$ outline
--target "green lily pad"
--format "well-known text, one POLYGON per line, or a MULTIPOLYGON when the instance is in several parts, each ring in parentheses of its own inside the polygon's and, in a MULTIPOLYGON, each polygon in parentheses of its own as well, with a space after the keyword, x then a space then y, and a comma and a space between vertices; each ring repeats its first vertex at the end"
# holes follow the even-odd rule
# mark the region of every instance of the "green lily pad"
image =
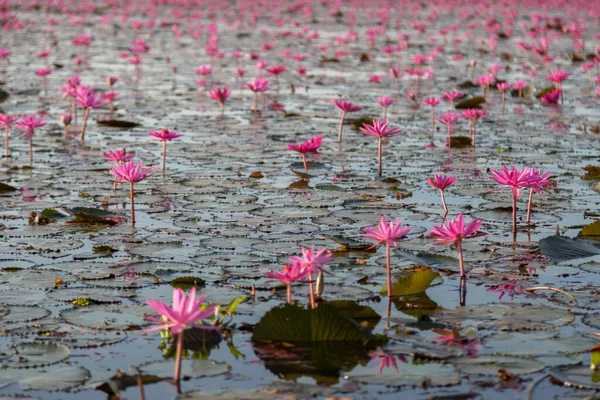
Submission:
MULTIPOLYGON (((17 191, 17 188, 11 186, 0 182, 0 194, 10 193, 13 192, 17 191)), ((1 93, 1 89, 0 91, 1 93)), ((1 94, 0 96, 1 98, 1 94)))
POLYGON ((575 239, 559 236, 551 236, 540 240, 539 245, 543 254, 555 260, 562 261, 568 261, 600 255, 600 242, 595 242, 582 239, 575 239))
POLYGON ((252 338, 256 341, 314 342, 326 342, 333 341, 350 342, 354 341, 363 342, 367 340, 367 336, 355 322, 342 316, 335 308, 326 304, 321 304, 315 309, 305 309, 297 305, 286 304, 273 308, 264 315, 255 327, 252 338))
POLYGON ((467 99, 460 102, 455 105, 455 109, 465 109, 480 108, 481 104, 485 103, 485 98, 481 97, 472 97, 474 98, 467 99))
POLYGON ((0 361, 6 368, 31 368, 44 366, 58 363, 68 358, 70 354, 69 348, 63 345, 44 343, 33 342, 29 343, 20 343, 15 346, 0 352, 7 356, 0 356, 0 361))
POLYGON ((463 307, 459 307, 453 310, 442 311, 434 314, 434 318, 439 321, 455 325, 470 326, 474 326, 480 329, 501 330, 537 330, 554 328, 573 322, 574 316, 571 312, 542 305, 538 305, 510 303, 491 303, 491 304, 463 307))
POLYGON ((63 319, 72 324, 93 329, 108 330, 136 330, 143 326, 147 325, 148 321, 144 320, 144 313, 151 310, 146 307, 137 306, 107 305, 92 305, 85 307, 77 307, 70 309, 64 310, 59 314, 63 319))
MULTIPOLYGON (((229 372, 231 368, 227 363, 217 362, 206 359, 183 359, 181 366, 181 373, 182 377, 196 378, 213 377, 229 372)), ((143 374, 155 376, 162 378, 173 378, 174 370, 175 363, 171 360, 164 360, 145 364, 139 367, 140 370, 143 374)))
POLYGON ((600 389, 600 371, 596 370, 592 370, 588 367, 584 366, 573 366, 566 368, 555 368, 550 371, 551 376, 558 381, 563 383, 563 385, 568 386, 581 388, 600 389))
POLYGON ((491 356, 481 356, 470 358, 466 358, 450 359, 449 361, 459 369, 462 373, 498 376, 498 370, 503 369, 512 374, 519 375, 534 373, 544 368, 545 364, 540 361, 533 359, 516 357, 502 356, 491 356))
MULTIPOLYGON (((440 274, 431 270, 431 268, 423 266, 418 266, 413 268, 406 270, 398 277, 394 277, 392 289, 392 296, 406 296, 424 293, 436 277, 440 274)), ((387 294, 387 284, 385 284, 379 293, 387 294)))
POLYGON ((600 238, 600 220, 599 220, 587 225, 582 228, 578 235, 580 237, 596 237, 600 238))
POLYGON ((7 386, 18 381, 23 390, 33 390, 56 391, 72 389, 84 384, 86 380, 90 378, 91 374, 87 369, 79 366, 56 366, 51 368, 25 370, 21 369, 16 370, 12 369, 4 370, 0 376, 0 388, 7 386))

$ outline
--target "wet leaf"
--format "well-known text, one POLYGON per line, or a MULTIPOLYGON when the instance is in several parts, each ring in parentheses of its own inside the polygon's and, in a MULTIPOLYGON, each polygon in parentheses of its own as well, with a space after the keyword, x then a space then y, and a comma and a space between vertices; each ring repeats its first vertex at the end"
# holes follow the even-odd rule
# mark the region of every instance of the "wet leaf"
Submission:
POLYGON ((352 371, 348 378, 352 381, 364 384, 372 384, 385 385, 390 387, 413 386, 420 386, 424 387, 433 386, 448 386, 460 383, 460 377, 453 366, 440 364, 435 362, 420 364, 413 362, 409 364, 398 361, 399 372, 392 368, 385 368, 379 374, 379 365, 374 361, 367 367, 358 368, 352 371))
POLYGON ((63 345, 55 344, 31 342, 32 343, 20 343, 9 349, 4 349, 1 353, 7 354, 7 356, 0 356, 1 363, 8 368, 31 368, 44 366, 58 363, 68 358, 70 354, 69 348, 63 345))
POLYGON ((589 165, 583 168, 586 172, 582 179, 587 180, 600 180, 600 166, 595 166, 589 165))
POLYGON ((22 390, 30 390, 53 391, 65 390, 78 387, 84 383, 91 375, 87 369, 79 366, 57 366, 43 369, 17 370, 11 369, 3 371, 0 375, 0 388, 6 386, 15 382, 19 382, 22 390))
POLYGON ((193 287, 200 288, 204 287, 206 282, 202 278, 190 276, 183 276, 172 280, 170 283, 173 288, 179 288, 185 291, 193 287))
MULTIPOLYGON (((181 367, 181 373, 182 377, 196 378, 213 377, 229 372, 231 368, 227 363, 218 362, 206 359, 183 359, 181 367)), ((170 360, 166 360, 145 364, 139 367, 140 371, 144 374, 154 376, 161 378, 172 378, 174 371, 174 363, 170 360)))
POLYGON ((297 305, 285 304, 273 308, 264 315, 254 329, 252 340, 257 341, 313 342, 326 342, 333 341, 350 342, 354 341, 363 342, 367 340, 367 335, 351 320, 342 316, 336 309, 326 304, 321 304, 315 309, 305 309, 297 305))
MULTIPOLYGON (((0 194, 10 193, 13 192, 17 191, 17 188, 15 188, 11 186, 4 183, 0 182, 0 194)), ((0 91, 1 93, 1 89, 0 91)), ((0 96, 1 98, 1 94, 0 96)))
POLYGON ((454 148, 463 148, 472 147, 472 140, 470 137, 466 136, 451 136, 451 147, 454 148))
POLYGON ((550 373, 553 378, 567 386, 582 388, 600 389, 600 371, 596 370, 592 370, 586 366, 574 366, 566 368, 555 368, 550 371, 550 373))
POLYGON ((582 228, 578 235, 580 237, 596 237, 600 238, 600 220, 599 220, 587 225, 582 228))
POLYGON ((98 120, 96 121, 98 125, 103 126, 110 127, 127 129, 131 129, 136 127, 140 125, 141 124, 129 121, 113 119, 107 119, 103 120, 98 120))
MULTIPOLYGON (((392 296, 406 296, 424 293, 436 277, 440 274, 431 270, 431 268, 422 266, 418 266, 407 270, 403 271, 401 275, 393 277, 392 296)), ((384 294, 387 293, 387 284, 381 289, 380 293, 384 294)))
POLYGON ((78 307, 61 311, 60 316, 68 322, 77 325, 93 329, 108 330, 124 330, 137 329, 148 324, 144 317, 144 313, 152 311, 149 308, 137 306, 97 305, 92 305, 87 307, 78 307))
POLYGON ((565 310, 557 309, 542 305, 536 305, 516 303, 509 304, 499 303, 493 303, 472 307, 468 306, 464 307, 459 307, 453 310, 441 311, 432 316, 437 320, 454 325, 465 326, 473 326, 479 329, 506 330, 529 330, 548 329, 558 327, 572 322, 574 318, 573 314, 565 310))
POLYGON ((551 236, 540 240, 539 245, 543 254, 553 259, 560 261, 576 260, 576 259, 592 257, 593 256, 600 255, 600 243, 595 242, 582 239, 575 239, 559 236, 551 236))
POLYGON ((458 358, 448 360, 459 369, 463 373, 496 376, 501 368, 512 374, 519 375, 534 373, 544 368, 545 364, 537 360, 519 357, 499 356, 480 356, 469 358, 458 358))
POLYGON ((469 109, 476 108, 476 109, 480 108, 481 104, 485 103, 485 98, 481 97, 475 97, 461 101, 455 105, 455 109, 469 109))

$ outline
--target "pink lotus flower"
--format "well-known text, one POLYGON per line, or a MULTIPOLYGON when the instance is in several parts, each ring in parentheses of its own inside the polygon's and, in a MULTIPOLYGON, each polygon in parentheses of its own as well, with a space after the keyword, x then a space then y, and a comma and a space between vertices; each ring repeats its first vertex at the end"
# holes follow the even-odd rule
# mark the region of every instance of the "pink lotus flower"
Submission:
POLYGON ((517 206, 517 200, 520 196, 520 191, 524 188, 535 186, 535 182, 537 181, 537 176, 531 172, 532 170, 528 168, 524 168, 521 170, 517 170, 514 166, 509 170, 506 165, 504 165, 500 171, 489 169, 493 176, 491 178, 500 184, 509 187, 513 195, 512 207, 513 211, 512 219, 513 221, 513 233, 517 233, 517 224, 516 220, 517 206))
POLYGON ((523 89, 527 86, 527 82, 523 80, 516 80, 513 84, 513 88, 517 90, 518 90, 519 96, 520 99, 522 96, 523 89))
POLYGON ((342 137, 342 130, 345 117, 346 113, 359 111, 362 108, 350 102, 332 99, 332 103, 339 108, 342 112, 341 121, 340 121, 338 138, 338 142, 341 143, 342 137))
POLYGON ((9 131, 11 127, 11 125, 19 119, 18 117, 12 116, 5 114, 0 113, 0 128, 4 127, 5 131, 5 157, 8 158, 9 156, 9 131))
MULTIPOLYGON (((253 79, 250 83, 246 84, 247 88, 254 92, 254 107, 253 111, 258 113, 258 93, 262 93, 266 92, 269 88, 270 80, 265 79, 261 77, 258 77, 253 79)), ((264 97, 263 100, 264 103, 264 97)))
POLYGON ((131 221, 133 226, 135 225, 134 188, 134 184, 148 178, 151 174, 153 168, 149 168, 143 169, 143 161, 140 161, 138 165, 136 166, 133 160, 128 162, 118 163, 109 171, 114 175, 116 182, 130 182, 131 221))
POLYGON ((317 152, 317 150, 321 145, 324 136, 317 136, 298 145, 288 144, 287 146, 289 150, 298 152, 302 155, 303 161, 305 171, 308 171, 307 166, 306 154, 310 152, 317 152))
POLYGON ((507 283, 498 285, 493 285, 487 288, 487 292, 495 291, 496 292, 500 292, 498 299, 500 300, 505 295, 507 291, 511 300, 513 300, 516 293, 524 291, 526 289, 522 285, 521 281, 514 280, 507 283))
POLYGON ((384 113, 383 120, 387 120, 387 111, 388 107, 392 105, 395 101, 393 97, 389 97, 385 96, 383 97, 378 97, 378 102, 384 109, 384 113))
POLYGON ((205 77, 211 74, 212 72, 212 67, 208 66, 201 66, 196 69, 196 74, 201 75, 205 77))
POLYGON ((507 82, 502 82, 496 84, 497 89, 502 92, 502 111, 504 114, 505 104, 505 99, 506 93, 510 88, 510 84, 507 82))
POLYGON ((465 227, 463 214, 459 214, 456 219, 450 219, 440 226, 436 226, 427 236, 436 238, 436 244, 441 245, 453 243, 457 249, 459 256, 459 265, 461 277, 465 277, 462 249, 462 243, 463 239, 479 237, 487 234, 482 232, 477 232, 481 227, 482 221, 474 219, 465 227))
MULTIPOLYGON (((303 267, 302 263, 295 262, 290 265, 283 266, 283 272, 276 272, 272 271, 265 273, 265 276, 269 277, 286 285, 287 285, 287 302, 291 304, 292 298, 291 284, 295 282, 300 282, 309 275, 310 271, 309 269, 303 267)), ((265 282, 273 282, 273 280, 268 280, 265 282)))
POLYGON ((68 135, 68 126, 71 124, 73 117, 71 114, 60 114, 60 116, 59 117, 64 126, 65 136, 66 138, 68 135))
POLYGON ((428 177, 427 182, 434 188, 440 191, 444 210, 447 215, 448 211, 445 199, 444 192, 445 189, 451 186, 455 183, 456 178, 454 177, 437 174, 435 174, 433 179, 428 177))
POLYGON ((403 226, 400 221, 392 222, 386 222, 384 218, 382 217, 377 229, 369 228, 365 228, 366 234, 363 234, 363 237, 377 241, 377 242, 374 246, 381 244, 386 244, 386 259, 387 281, 388 298, 392 296, 391 262, 390 247, 392 246, 396 247, 398 239, 403 237, 410 232, 411 227, 403 226))
POLYGON ((224 104, 230 93, 230 89, 228 87, 224 87, 222 88, 217 88, 209 92, 209 96, 214 100, 218 102, 220 106, 221 112, 221 116, 223 116, 224 112, 224 104))
POLYGON ((301 265, 304 269, 308 270, 310 298, 312 308, 315 308, 315 301, 313 279, 313 273, 317 274, 321 271, 325 272, 323 268, 325 264, 333 260, 332 254, 325 249, 321 249, 317 251, 313 247, 309 249, 302 247, 302 257, 291 256, 290 261, 294 264, 296 263, 301 265))
POLYGON ((83 143, 84 137, 90 110, 101 106, 102 102, 92 88, 88 88, 84 86, 77 86, 74 91, 75 99, 75 103, 80 104, 84 109, 84 118, 81 131, 81 139, 83 143))
POLYGON ((477 130, 476 128, 478 119, 486 115, 486 111, 478 109, 467 109, 462 111, 462 116, 469 121, 468 133, 472 140, 472 144, 474 147, 476 136, 477 130))
POLYGON ((205 294, 196 300, 196 290, 193 286, 188 297, 186 297, 182 289, 175 288, 173 292, 172 307, 157 300, 148 300, 147 303, 152 309, 161 315, 161 318, 149 316, 144 316, 145 319, 160 324, 156 326, 143 331, 148 332, 166 329, 170 329, 173 334, 178 334, 178 338, 176 354, 176 363, 174 376, 174 380, 178 383, 181 377, 180 375, 184 333, 185 328, 192 327, 200 329, 217 330, 216 326, 201 324, 199 322, 214 315, 216 311, 216 306, 212 305, 205 308, 203 304, 206 298, 205 294))
POLYGON ((374 74, 369 77, 369 82, 374 83, 379 83, 383 79, 384 75, 378 74, 374 74))
POLYGON ((283 66, 273 66, 275 67, 266 68, 266 71, 272 75, 274 75, 276 80, 277 87, 278 91, 280 87, 279 79, 279 75, 288 70, 287 69, 287 68, 283 66))
POLYGON ((447 101, 451 102, 451 106, 454 110, 454 101, 464 96, 464 93, 457 91, 452 90, 452 91, 447 92, 443 92, 443 94, 447 101))
POLYGON ((111 90, 112 90, 113 86, 118 80, 119 79, 115 76, 108 76, 107 79, 107 83, 111 90))
POLYGON ((162 170, 164 174, 166 167, 166 158, 167 142, 180 137, 184 135, 173 131, 169 131, 168 129, 163 129, 159 131, 151 131, 147 133, 154 137, 163 142, 162 170))
POLYGON ((364 123, 360 129, 363 134, 378 137, 378 176, 382 176, 382 141, 383 137, 387 137, 395 135, 400 132, 400 128, 388 128, 388 121, 383 122, 380 120, 373 120, 372 125, 364 123))
POLYGON ((371 360, 378 359, 379 361, 379 373, 381 374, 384 368, 393 367, 398 374, 399 372, 398 364, 396 359, 397 359, 404 363, 408 362, 406 357, 402 355, 388 354, 385 353, 379 349, 369 354, 371 360))
POLYGON ((556 89, 552 91, 543 95, 540 99, 543 103, 548 105, 557 104, 559 100, 562 96, 562 92, 561 89, 556 89))
POLYGON ((35 70, 35 73, 37 76, 44 77, 53 73, 53 69, 49 68, 41 68, 43 69, 39 69, 35 70))
POLYGON ((534 192, 539 194, 545 186, 549 186, 555 183, 549 180, 549 173, 542 174, 540 170, 537 171, 532 168, 526 168, 528 169, 531 180, 525 187, 530 188, 529 198, 528 199, 527 216, 526 223, 529 224, 531 219, 532 204, 532 200, 534 192))
POLYGON ((39 118, 35 115, 26 115, 21 117, 21 121, 16 123, 16 127, 23 130, 26 140, 29 140, 30 166, 32 165, 33 157, 33 153, 32 138, 35 132, 35 129, 46 125, 46 123, 43 118, 39 118))
POLYGON ((124 148, 120 149, 114 151, 110 150, 107 151, 102 153, 102 155, 106 160, 114 162, 117 164, 129 161, 133 159, 134 155, 133 153, 129 153, 129 155, 124 148))
POLYGON ((451 147, 451 132, 452 132, 454 128, 454 123, 461 117, 457 114, 452 112, 447 112, 449 113, 442 114, 437 120, 441 123, 447 126, 448 138, 448 147, 451 147))

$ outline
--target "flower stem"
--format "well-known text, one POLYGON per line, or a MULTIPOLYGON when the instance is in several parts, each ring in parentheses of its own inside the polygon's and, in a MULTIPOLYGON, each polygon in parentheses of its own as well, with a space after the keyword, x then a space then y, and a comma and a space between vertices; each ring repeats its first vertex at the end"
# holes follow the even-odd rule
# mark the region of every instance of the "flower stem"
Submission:
POLYGON ((132 182, 130 182, 130 194, 131 214, 131 218, 132 226, 136 225, 135 224, 135 216, 134 197, 134 183, 132 182))
POLYGON ((451 129, 450 125, 447 126, 448 138, 448 147, 451 148, 451 129))
POLYGON ((346 112, 342 112, 342 114, 339 127, 338 139, 338 143, 341 143, 342 139, 342 130, 346 112))
POLYGON ((312 272, 310 273, 309 274, 309 280, 310 280, 309 284, 310 300, 311 304, 311 308, 314 309, 315 307, 315 298, 314 289, 313 276, 312 272))
POLYGON ((7 124, 5 127, 5 157, 8 158, 9 156, 9 129, 7 124))
POLYGON ((444 191, 442 190, 440 190, 441 198, 443 207, 446 214, 448 213, 448 210, 445 198, 444 191))
POLYGON ((382 175, 382 137, 378 137, 378 176, 381 177, 382 175))
POLYGON ((178 336, 177 347, 176 346, 175 374, 174 379, 177 384, 180 381, 181 375, 181 369, 182 355, 183 347, 184 331, 181 331, 178 336))
POLYGON ((464 264, 462 249, 462 243, 459 241, 456 245, 458 253, 459 259, 459 265, 460 273, 461 277, 465 277, 464 264))
POLYGON ((90 109, 86 107, 84 110, 84 114, 82 127, 81 134, 81 140, 83 143, 84 139, 85 131, 87 123, 87 120, 89 115, 90 109))
POLYGON ((163 149, 162 166, 162 170, 164 174, 166 167, 166 158, 167 142, 165 139, 163 142, 163 149))
POLYGON ((513 195, 512 208, 512 217, 513 227, 512 232, 515 233, 517 232, 517 197, 513 195))
POLYGON ((30 166, 32 166, 33 160, 33 150, 32 139, 32 135, 29 139, 29 150, 30 166))
POLYGON ((390 245, 386 243, 386 261, 387 279, 388 297, 392 297, 392 288, 391 267, 391 247, 390 245))
POLYGON ((432 137, 433 137, 435 130, 435 114, 433 106, 431 112, 432 130, 432 137))
POLYGON ((291 284, 287 284, 287 303, 290 304, 292 303, 292 297, 291 284))
POLYGON ((532 207, 532 202, 533 194, 534 192, 532 187, 530 190, 528 201, 527 214, 526 224, 527 222, 528 226, 530 223, 532 207))
POLYGON ((386 121, 387 119, 387 107, 384 107, 384 109, 383 120, 386 121))
POLYGON ((254 107, 253 111, 256 112, 258 112, 258 96, 257 92, 254 92, 254 107))
POLYGON ((306 172, 308 171, 307 164, 306 156, 305 154, 301 154, 302 156, 305 173, 306 172))

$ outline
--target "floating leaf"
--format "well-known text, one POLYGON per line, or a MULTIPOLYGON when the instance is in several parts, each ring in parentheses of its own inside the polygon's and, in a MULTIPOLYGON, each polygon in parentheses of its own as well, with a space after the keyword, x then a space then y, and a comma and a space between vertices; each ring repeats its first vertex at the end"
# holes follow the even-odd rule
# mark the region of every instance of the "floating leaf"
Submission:
POLYGON ((485 98, 481 97, 472 97, 474 98, 467 99, 460 102, 455 105, 455 109, 465 109, 480 108, 481 103, 485 103, 485 98))
POLYGON ((341 187, 333 184, 317 184, 319 185, 315 185, 315 188, 319 190, 330 191, 344 191, 346 190, 341 187))
POLYGON ((78 366, 58 366, 49 368, 24 370, 20 369, 17 370, 13 369, 4 370, 0 376, 0 388, 6 386, 15 382, 19 382, 22 390, 32 390, 55 391, 72 389, 81 385, 91 376, 90 372, 85 368, 78 366))
POLYGON ((579 234, 577 235, 580 237, 599 237, 600 239, 600 220, 594 222, 583 227, 579 234))
POLYGON ((583 388, 600 389, 600 371, 596 370, 592 370, 586 366, 574 366, 566 368, 555 368, 550 371, 551 376, 558 381, 563 383, 563 385, 567 386, 583 388))
POLYGON ((467 136, 451 136, 451 147, 454 148, 463 148, 472 147, 473 143, 471 138, 467 136))
POLYGON ((527 330, 546 329, 558 327, 572 322, 574 318, 573 314, 565 310, 557 309, 542 305, 521 304, 513 303, 509 304, 497 303, 492 303, 473 307, 459 307, 453 310, 442 311, 435 314, 434 318, 440 321, 451 324, 464 326, 471 325, 481 329, 508 330, 527 330))
MULTIPOLYGON (((11 186, 0 182, 0 194, 10 193, 13 192, 17 191, 17 188, 11 186)), ((1 93, 1 89, 0 92, 1 93)), ((1 95, 0 96, 1 98, 1 95)))
MULTIPOLYGON (((213 377, 229 372, 231 368, 227 363, 216 362, 208 359, 183 359, 181 365, 181 373, 182 377, 196 378, 213 377)), ((139 367, 140 371, 144 374, 155 376, 162 378, 173 378, 174 365, 171 360, 165 360, 146 364, 139 367)))
POLYGON ((512 374, 519 375, 534 373, 544 368, 545 364, 535 359, 504 356, 482 356, 467 358, 457 358, 448 360, 463 373, 497 376, 500 369, 503 369, 512 374))
POLYGON ((422 364, 418 364, 413 361, 411 364, 398 362, 398 372, 392 368, 386 368, 379 374, 379 365, 372 361, 368 367, 354 369, 348 377, 349 380, 364 384, 374 384, 385 385, 390 387, 413 386, 420 386, 424 387, 433 386, 446 386, 460 384, 460 377, 453 366, 440 364, 434 362, 422 364))
POLYGON ((193 287, 200 288, 204 287, 206 282, 202 278, 190 276, 179 277, 174 279, 170 282, 171 286, 175 288, 179 288, 183 290, 189 289, 193 287))
POLYGON ((92 305, 88 307, 78 307, 61 311, 60 316, 70 323, 77 325, 94 329, 109 330, 120 330, 137 329, 148 324, 144 317, 144 312, 150 312, 148 308, 137 306, 107 305, 92 305))
MULTIPOLYGON (((418 266, 404 271, 400 276, 394 276, 392 291, 392 296, 405 296, 419 294, 425 292, 435 278, 439 276, 439 273, 431 270, 431 268, 423 266, 418 266)), ((387 284, 381 289, 380 293, 384 294, 387 293, 387 284)))
POLYGON ((0 352, 8 355, 0 358, 5 366, 9 368, 31 368, 55 364, 68 358, 70 354, 69 348, 63 345, 57 344, 32 342, 30 343, 20 343, 15 346, 0 352))
POLYGON ((141 124, 129 121, 113 119, 108 119, 104 120, 98 120, 96 121, 98 125, 102 126, 120 128, 127 129, 131 129, 136 127, 140 125, 141 124))
POLYGON ((362 342, 366 341, 367 337, 357 324, 347 318, 341 316, 337 310, 327 304, 321 304, 315 309, 305 309, 297 305, 286 304, 273 308, 264 315, 255 327, 252 338, 255 341, 315 342, 322 342, 337 341, 348 342, 355 341, 362 342))
POLYGON ((596 243, 582 239, 573 239, 560 236, 550 236, 539 241, 539 246, 543 254, 558 261, 566 261, 600 255, 600 242, 596 243))

